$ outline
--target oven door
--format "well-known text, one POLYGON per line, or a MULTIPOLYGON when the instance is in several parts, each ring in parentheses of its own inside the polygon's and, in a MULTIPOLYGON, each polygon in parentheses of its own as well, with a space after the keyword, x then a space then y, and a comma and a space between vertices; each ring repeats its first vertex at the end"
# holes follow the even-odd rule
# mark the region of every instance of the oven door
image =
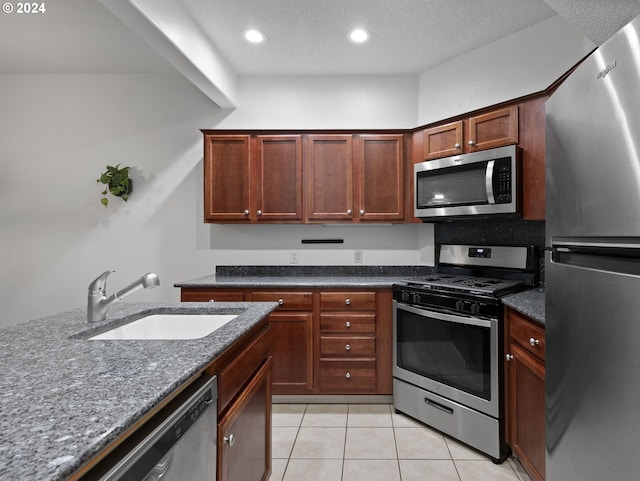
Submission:
POLYGON ((456 313, 452 314, 429 310, 394 301, 393 330, 393 376, 405 381, 498 419, 500 410, 499 397, 498 349, 499 324, 497 319, 479 318, 456 313))

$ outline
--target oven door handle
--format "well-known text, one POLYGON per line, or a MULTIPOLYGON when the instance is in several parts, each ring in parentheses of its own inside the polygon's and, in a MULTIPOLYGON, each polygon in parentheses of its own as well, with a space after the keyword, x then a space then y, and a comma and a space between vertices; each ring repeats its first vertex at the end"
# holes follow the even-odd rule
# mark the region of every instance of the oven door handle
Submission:
POLYGON ((421 316, 428 316, 435 319, 483 327, 491 327, 493 323, 497 322, 497 320, 484 319, 475 317, 453 314, 449 314, 431 310, 426 308, 419 308, 402 303, 396 302, 396 308, 421 316))

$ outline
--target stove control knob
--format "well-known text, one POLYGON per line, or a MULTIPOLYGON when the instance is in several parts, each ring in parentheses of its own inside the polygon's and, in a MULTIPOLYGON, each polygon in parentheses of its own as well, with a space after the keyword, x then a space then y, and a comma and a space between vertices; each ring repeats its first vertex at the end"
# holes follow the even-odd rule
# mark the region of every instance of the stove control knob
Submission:
POLYGON ((471 306, 471 313, 476 314, 478 314, 480 310, 480 305, 477 303, 473 303, 471 306))
POLYGON ((463 311, 463 302, 459 300, 458 300, 455 305, 457 311, 463 311))
POLYGON ((413 293, 413 303, 415 304, 419 304, 420 302, 420 295, 417 293, 413 293))

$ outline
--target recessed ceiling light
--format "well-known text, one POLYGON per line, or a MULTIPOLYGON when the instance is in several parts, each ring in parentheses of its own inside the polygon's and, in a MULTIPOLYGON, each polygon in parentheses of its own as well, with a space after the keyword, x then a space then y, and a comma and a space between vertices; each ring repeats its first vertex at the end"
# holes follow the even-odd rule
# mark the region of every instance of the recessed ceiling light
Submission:
POLYGON ((265 42, 267 38, 265 34, 259 30, 253 29, 246 29, 242 31, 243 38, 247 41, 251 43, 255 43, 257 44, 265 42))
POLYGON ((358 28, 353 30, 349 32, 349 37, 352 42, 357 43, 361 43, 366 42, 369 38, 369 32, 363 29, 358 28))

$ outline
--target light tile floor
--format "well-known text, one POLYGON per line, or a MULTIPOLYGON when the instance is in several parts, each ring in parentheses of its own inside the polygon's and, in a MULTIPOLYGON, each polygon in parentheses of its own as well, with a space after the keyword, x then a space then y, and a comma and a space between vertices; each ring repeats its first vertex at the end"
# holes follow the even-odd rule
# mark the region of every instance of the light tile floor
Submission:
POLYGON ((487 457, 444 435, 404 415, 395 413, 391 405, 385 404, 273 404, 272 481, 531 481, 519 462, 512 458, 497 466, 487 457))

